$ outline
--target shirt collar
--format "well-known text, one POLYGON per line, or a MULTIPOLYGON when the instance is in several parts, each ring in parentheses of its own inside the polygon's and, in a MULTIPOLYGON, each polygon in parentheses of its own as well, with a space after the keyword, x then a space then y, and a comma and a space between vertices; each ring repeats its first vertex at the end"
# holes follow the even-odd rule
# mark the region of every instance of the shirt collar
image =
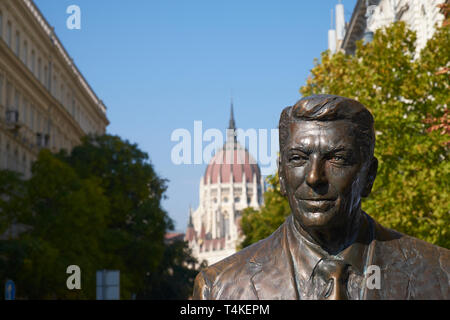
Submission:
POLYGON ((360 225, 359 232, 354 242, 336 255, 331 255, 328 253, 318 245, 305 238, 297 229, 294 223, 294 219, 292 215, 288 218, 288 228, 287 236, 289 244, 289 248, 293 261, 294 268, 302 278, 306 280, 310 278, 315 267, 321 259, 335 259, 342 260, 351 265, 353 270, 360 274, 363 274, 365 269, 365 260, 366 252, 370 238, 369 226, 366 215, 362 214, 360 225))

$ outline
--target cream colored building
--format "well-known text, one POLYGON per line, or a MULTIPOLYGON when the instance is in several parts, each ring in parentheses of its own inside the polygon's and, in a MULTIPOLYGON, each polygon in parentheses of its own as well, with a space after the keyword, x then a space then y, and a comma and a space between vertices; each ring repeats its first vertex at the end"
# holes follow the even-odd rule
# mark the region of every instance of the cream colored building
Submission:
POLYGON ((416 32, 417 36, 417 54, 426 44, 427 40, 432 37, 436 29, 436 25, 440 26, 445 17, 440 11, 438 5, 447 1, 445 0, 357 0, 356 4, 349 22, 344 23, 343 5, 339 3, 336 7, 336 29, 330 29, 328 35, 328 47, 332 53, 341 50, 348 54, 354 54, 356 47, 356 41, 363 39, 366 41, 371 41, 374 32, 378 29, 387 26, 396 21, 404 21, 410 29, 416 32))
POLYGON ((29 178, 31 165, 42 148, 47 148, 54 152, 64 149, 69 151, 78 144, 83 136, 90 133, 104 134, 109 123, 106 114, 106 108, 103 103, 96 95, 76 66, 51 27, 32 0, 0 0, 0 169, 10 169, 20 172, 29 178))
POLYGON ((245 148, 237 142, 236 131, 232 108, 231 117, 229 124, 227 140, 223 147, 217 151, 207 167, 204 176, 200 178, 199 193, 199 206, 195 211, 189 210, 189 222, 185 238, 192 250, 193 255, 201 262, 205 260, 209 266, 235 253, 243 238, 240 225, 242 211, 249 206, 258 209, 263 205, 264 181, 257 163, 245 148))

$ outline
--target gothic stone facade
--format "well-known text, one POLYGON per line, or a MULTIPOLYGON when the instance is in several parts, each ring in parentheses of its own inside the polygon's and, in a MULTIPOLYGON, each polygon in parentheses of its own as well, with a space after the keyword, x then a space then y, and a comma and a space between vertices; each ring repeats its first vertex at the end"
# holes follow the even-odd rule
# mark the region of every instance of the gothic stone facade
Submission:
POLYGON ((194 255, 200 262, 204 260, 210 265, 223 259, 236 252, 236 248, 243 239, 240 224, 242 210, 248 207, 259 209, 263 203, 264 181, 258 165, 246 149, 236 141, 233 114, 231 117, 229 130, 232 134, 228 136, 227 141, 222 149, 218 150, 207 167, 204 176, 200 179, 199 196, 199 207, 194 211, 190 211, 189 223, 186 233, 186 239, 194 255))

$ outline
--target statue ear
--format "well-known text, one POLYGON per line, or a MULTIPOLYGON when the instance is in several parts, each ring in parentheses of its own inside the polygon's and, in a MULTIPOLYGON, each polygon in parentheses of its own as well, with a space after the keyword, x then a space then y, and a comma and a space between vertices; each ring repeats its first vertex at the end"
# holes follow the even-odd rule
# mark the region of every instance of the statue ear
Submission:
POLYGON ((374 183, 376 177, 378 166, 378 161, 376 157, 373 157, 369 165, 368 172, 367 170, 366 184, 361 194, 362 197, 367 197, 370 193, 374 183))
POLYGON ((284 173, 282 169, 281 158, 281 156, 278 157, 278 163, 277 161, 278 167, 278 172, 280 187, 280 193, 284 196, 288 195, 287 194, 286 192, 285 181, 284 173))

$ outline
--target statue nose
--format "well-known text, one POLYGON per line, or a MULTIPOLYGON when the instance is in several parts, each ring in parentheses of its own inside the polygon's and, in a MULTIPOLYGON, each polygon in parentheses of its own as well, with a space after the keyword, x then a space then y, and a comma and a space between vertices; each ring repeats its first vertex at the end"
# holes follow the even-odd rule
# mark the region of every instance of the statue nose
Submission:
POLYGON ((307 171, 306 182, 310 187, 315 188, 316 188, 327 183, 327 179, 324 170, 324 165, 322 161, 316 157, 311 157, 313 158, 308 172, 307 171))

